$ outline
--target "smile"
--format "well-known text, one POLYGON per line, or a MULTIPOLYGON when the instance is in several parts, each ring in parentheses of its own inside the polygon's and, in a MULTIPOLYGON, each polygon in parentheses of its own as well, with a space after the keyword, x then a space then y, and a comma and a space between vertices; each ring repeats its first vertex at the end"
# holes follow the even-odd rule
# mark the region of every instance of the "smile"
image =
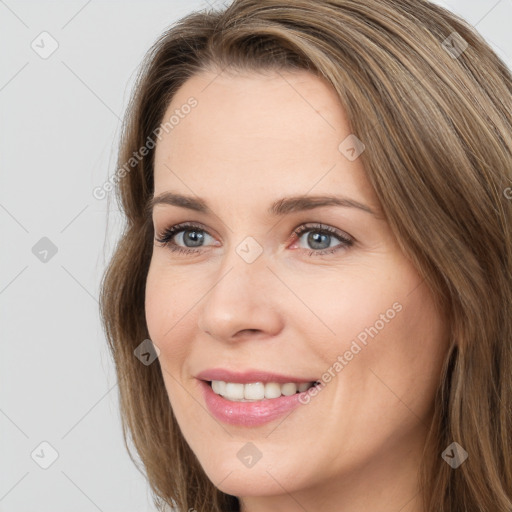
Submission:
POLYGON ((204 404, 212 416, 223 423, 246 427, 254 427, 268 423, 290 413, 295 408, 307 402, 305 398, 309 390, 320 384, 319 380, 310 377, 293 375, 285 375, 259 370, 234 371, 229 369, 219 368, 212 368, 195 375, 203 396, 204 404))
POLYGON ((313 382, 302 382, 298 383, 290 382, 286 383, 270 382, 265 383, 261 382, 243 383, 227 382, 220 380, 214 380, 209 383, 214 393, 228 400, 233 401, 245 402, 250 401, 260 401, 266 399, 275 399, 284 396, 291 396, 297 393, 304 392, 316 384, 313 382))

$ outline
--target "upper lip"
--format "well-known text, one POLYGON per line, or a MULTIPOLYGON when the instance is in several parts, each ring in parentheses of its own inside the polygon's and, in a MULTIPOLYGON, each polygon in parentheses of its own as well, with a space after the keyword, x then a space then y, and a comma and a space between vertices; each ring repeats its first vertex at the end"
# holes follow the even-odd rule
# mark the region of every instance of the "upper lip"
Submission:
POLYGON ((285 383, 302 383, 317 382, 315 378, 311 379, 288 375, 281 374, 259 370, 247 370, 242 372, 219 368, 212 368, 199 372, 196 376, 196 378, 206 381, 212 381, 212 380, 236 383, 273 382, 284 384, 285 383))

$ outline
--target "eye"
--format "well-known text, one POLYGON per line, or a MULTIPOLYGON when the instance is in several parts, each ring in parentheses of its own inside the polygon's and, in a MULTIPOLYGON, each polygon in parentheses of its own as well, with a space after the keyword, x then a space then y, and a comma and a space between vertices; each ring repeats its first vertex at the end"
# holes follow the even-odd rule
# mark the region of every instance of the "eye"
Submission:
MULTIPOLYGON (((306 244, 310 244, 309 251, 309 256, 333 253, 339 250, 348 248, 354 244, 354 240, 344 233, 332 227, 320 224, 305 224, 296 229, 291 236, 291 240, 297 238, 300 240, 306 233, 310 234, 305 238, 306 244), (330 244, 336 240, 341 242, 335 245, 330 244)), ((155 240, 160 243, 162 247, 167 247, 173 252, 188 254, 197 253, 201 251, 201 247, 205 247, 204 242, 208 237, 213 238, 202 226, 192 223, 182 223, 165 229, 155 240), (184 246, 178 245, 176 241, 184 246)), ((216 241, 214 245, 220 245, 216 241)), ((309 250, 302 247, 300 248, 304 250, 309 250)))
POLYGON ((300 240, 306 233, 310 234, 305 238, 305 242, 308 248, 313 250, 309 252, 309 256, 330 254, 342 249, 346 249, 354 244, 354 240, 344 233, 332 227, 320 224, 307 224, 301 226, 294 231, 293 235, 300 240), (337 239, 340 243, 337 245, 332 246, 331 243, 337 239))
POLYGON ((202 243, 205 239, 205 235, 212 238, 201 226, 191 223, 183 223, 171 227, 164 230, 160 236, 156 238, 157 242, 161 243, 163 247, 167 247, 174 252, 185 253, 189 254, 199 252, 198 248, 202 247, 202 243), (181 247, 171 240, 176 237, 177 238, 181 238, 181 242, 185 244, 185 247, 181 247))

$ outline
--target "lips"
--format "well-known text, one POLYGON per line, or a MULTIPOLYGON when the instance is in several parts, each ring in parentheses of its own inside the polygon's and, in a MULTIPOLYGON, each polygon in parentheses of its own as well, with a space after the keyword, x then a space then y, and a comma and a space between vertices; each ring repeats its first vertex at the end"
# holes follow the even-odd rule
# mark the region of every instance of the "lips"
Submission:
POLYGON ((225 423, 242 426, 253 427, 272 421, 291 411, 302 403, 300 398, 307 393, 306 389, 319 380, 290 375, 286 375, 255 370, 239 372, 218 368, 201 371, 196 377, 199 380, 206 406, 213 416, 225 423), (258 387, 280 387, 285 390, 291 383, 295 383, 293 393, 269 398, 260 395, 258 399, 245 399, 240 395, 233 395, 229 389, 248 390, 253 386, 258 387), (227 388, 226 396, 221 396, 218 392, 227 388), (225 386, 219 386, 219 382, 225 384, 225 386), (212 389, 212 382, 217 393, 212 389))

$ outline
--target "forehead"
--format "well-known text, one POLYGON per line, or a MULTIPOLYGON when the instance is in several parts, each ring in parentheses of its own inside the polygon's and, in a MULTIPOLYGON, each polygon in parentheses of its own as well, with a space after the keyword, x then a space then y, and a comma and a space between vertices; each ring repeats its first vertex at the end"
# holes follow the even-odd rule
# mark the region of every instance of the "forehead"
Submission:
POLYGON ((318 192, 330 191, 334 187, 341 191, 371 202, 372 192, 366 179, 361 159, 350 161, 339 151, 339 144, 352 133, 335 90, 326 81, 305 71, 277 72, 225 73, 203 72, 188 79, 176 93, 164 116, 163 123, 174 115, 173 128, 157 143, 155 157, 155 193, 178 188, 185 192, 177 177, 181 177, 194 191, 200 187, 208 196, 225 194, 227 186, 236 190, 238 194, 252 195, 257 191, 279 189, 291 193, 304 194, 318 185, 318 192), (197 102, 194 108, 183 108, 192 97, 197 102))

